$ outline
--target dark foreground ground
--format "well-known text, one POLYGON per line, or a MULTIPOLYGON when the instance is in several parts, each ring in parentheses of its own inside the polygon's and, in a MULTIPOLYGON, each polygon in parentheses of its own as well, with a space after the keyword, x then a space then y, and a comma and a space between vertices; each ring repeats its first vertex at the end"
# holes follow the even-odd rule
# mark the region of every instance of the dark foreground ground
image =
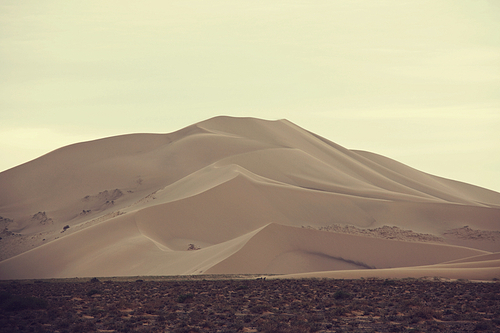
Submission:
POLYGON ((7 332, 363 332, 500 332, 500 283, 445 282, 409 279, 397 280, 368 279, 364 280, 270 280, 242 279, 214 280, 210 279, 186 280, 112 280, 103 278, 98 281, 44 281, 0 282, 0 332, 7 332))

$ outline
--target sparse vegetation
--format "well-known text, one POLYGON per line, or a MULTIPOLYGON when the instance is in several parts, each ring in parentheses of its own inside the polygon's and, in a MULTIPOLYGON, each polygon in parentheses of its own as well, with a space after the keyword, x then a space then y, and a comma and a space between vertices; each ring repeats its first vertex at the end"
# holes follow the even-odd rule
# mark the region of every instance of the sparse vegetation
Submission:
POLYGON ((139 283, 134 278, 127 281, 89 279, 75 282, 32 281, 16 282, 0 281, 0 332, 42 332, 46 331, 73 332, 133 332, 329 332, 495 332, 500 330, 500 289, 498 283, 446 282, 435 280, 430 281, 413 279, 397 280, 368 279, 362 280, 333 280, 319 279, 297 280, 205 280, 185 277, 181 280, 153 281, 144 276, 139 283))

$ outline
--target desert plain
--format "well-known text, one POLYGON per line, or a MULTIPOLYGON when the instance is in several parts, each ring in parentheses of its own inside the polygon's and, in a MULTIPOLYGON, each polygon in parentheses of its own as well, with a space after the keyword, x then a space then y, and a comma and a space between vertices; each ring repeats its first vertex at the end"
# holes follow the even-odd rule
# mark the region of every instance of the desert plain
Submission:
POLYGON ((0 282, 0 331, 9 332, 242 332, 416 332, 498 332, 500 325, 500 290, 498 283, 472 282, 464 280, 452 281, 437 278, 427 279, 358 279, 354 280, 332 279, 265 279, 247 275, 192 275, 180 277, 168 277, 85 279, 61 279, 0 282))

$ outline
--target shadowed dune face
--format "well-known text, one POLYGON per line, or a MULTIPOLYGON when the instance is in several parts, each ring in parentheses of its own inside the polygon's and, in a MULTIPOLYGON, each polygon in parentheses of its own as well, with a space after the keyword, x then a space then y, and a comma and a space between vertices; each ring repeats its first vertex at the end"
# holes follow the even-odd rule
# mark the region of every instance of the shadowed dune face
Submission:
MULTIPOLYGON (((81 276, 158 275, 214 273, 288 274, 333 271, 339 272, 369 270, 374 277, 378 273, 400 275, 404 267, 426 267, 426 271, 457 276, 473 267, 460 265, 441 267, 445 262, 475 258, 488 258, 500 249, 500 193, 423 173, 385 157, 371 153, 348 150, 284 120, 270 121, 248 118, 216 117, 169 134, 135 134, 109 138, 67 146, 0 174, 0 279, 81 276)), ((489 259, 477 259, 474 265, 476 274, 482 269, 485 277, 491 278, 494 268, 489 259)))

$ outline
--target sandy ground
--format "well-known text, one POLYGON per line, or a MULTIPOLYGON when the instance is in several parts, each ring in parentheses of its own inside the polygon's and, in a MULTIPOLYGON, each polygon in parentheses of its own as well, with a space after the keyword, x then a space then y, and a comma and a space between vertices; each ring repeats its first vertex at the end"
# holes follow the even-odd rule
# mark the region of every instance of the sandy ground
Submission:
POLYGON ((494 257, 500 250, 500 193, 423 173, 386 157, 366 152, 349 150, 305 130, 285 120, 269 121, 247 118, 216 117, 169 134, 137 134, 114 137, 67 146, 0 174, 0 279, 48 278, 62 277, 201 274, 303 274, 309 276, 350 277, 371 277, 440 276, 452 278, 489 279, 500 277, 498 258, 494 257))

